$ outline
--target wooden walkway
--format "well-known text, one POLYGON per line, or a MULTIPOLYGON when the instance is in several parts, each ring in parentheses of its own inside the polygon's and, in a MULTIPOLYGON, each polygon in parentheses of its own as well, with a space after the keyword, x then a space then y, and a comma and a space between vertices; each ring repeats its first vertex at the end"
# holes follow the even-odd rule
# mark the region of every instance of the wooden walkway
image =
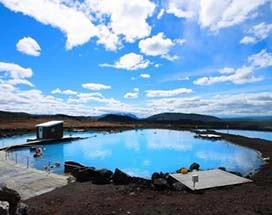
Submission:
POLYGON ((16 190, 20 195, 23 201, 25 200, 38 195, 54 190, 55 188, 65 186, 67 183, 67 177, 65 176, 55 174, 37 170, 32 168, 28 168, 24 165, 20 164, 16 164, 12 161, 5 160, 5 152, 0 151, 0 184, 4 183, 8 188, 16 190))
POLYGON ((198 190, 212 188, 216 187, 232 185, 245 183, 252 182, 251 180, 223 171, 219 169, 216 169, 212 170, 191 172, 187 174, 170 174, 170 176, 174 178, 192 190, 198 190), (195 186, 193 186, 193 181, 192 179, 193 175, 199 176, 198 177, 198 182, 195 183, 195 186))

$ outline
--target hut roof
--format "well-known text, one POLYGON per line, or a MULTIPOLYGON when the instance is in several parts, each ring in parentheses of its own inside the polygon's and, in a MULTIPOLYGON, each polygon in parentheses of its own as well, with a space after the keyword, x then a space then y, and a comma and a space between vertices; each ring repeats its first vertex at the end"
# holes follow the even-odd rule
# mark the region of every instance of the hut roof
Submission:
POLYGON ((37 123, 36 127, 48 127, 53 126, 58 124, 62 124, 65 122, 63 121, 49 121, 44 123, 38 124, 37 123))

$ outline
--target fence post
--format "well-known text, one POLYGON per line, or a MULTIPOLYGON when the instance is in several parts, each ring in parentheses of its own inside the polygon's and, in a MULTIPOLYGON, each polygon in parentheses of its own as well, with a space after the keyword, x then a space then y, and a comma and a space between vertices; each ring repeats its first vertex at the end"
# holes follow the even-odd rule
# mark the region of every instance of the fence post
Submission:
POLYGON ((27 168, 29 168, 29 156, 27 156, 27 168))

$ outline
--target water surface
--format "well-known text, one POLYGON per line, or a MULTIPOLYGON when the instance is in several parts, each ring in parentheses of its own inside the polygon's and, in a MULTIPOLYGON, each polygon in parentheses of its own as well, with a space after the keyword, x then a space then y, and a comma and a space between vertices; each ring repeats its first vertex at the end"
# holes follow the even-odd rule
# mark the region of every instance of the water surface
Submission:
POLYGON ((257 131, 245 130, 223 129, 219 129, 215 131, 219 132, 226 133, 237 135, 245 136, 251 138, 258 138, 272 141, 272 132, 264 131, 257 131))
MULTIPOLYGON (((43 156, 37 159, 32 157, 34 152, 26 148, 17 151, 17 159, 21 162, 26 163, 26 157, 30 157, 30 165, 42 170, 49 163, 53 166, 57 161, 62 164, 60 168, 55 168, 52 170, 59 173, 63 173, 63 165, 64 161, 75 161, 88 166, 93 166, 97 168, 107 168, 113 170, 117 167, 130 174, 135 176, 150 177, 154 171, 173 172, 182 167, 189 167, 192 162, 198 162, 203 170, 212 168, 225 167, 231 171, 235 171, 246 174, 253 170, 257 169, 262 163, 261 159, 256 151, 238 146, 224 141, 213 141, 194 138, 194 134, 187 131, 180 131, 156 129, 146 129, 144 130, 134 130, 111 134, 87 132, 80 134, 90 138, 71 142, 58 144, 52 144, 44 146, 43 156)), ((79 135, 79 133, 70 133, 71 136, 79 135)))

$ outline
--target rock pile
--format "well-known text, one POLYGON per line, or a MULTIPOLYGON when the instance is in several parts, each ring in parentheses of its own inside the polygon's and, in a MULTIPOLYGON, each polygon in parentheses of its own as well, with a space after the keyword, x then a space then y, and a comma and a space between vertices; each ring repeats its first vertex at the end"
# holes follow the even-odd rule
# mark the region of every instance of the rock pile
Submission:
MULTIPOLYGON (((97 169, 94 167, 86 167, 81 164, 71 161, 67 161, 69 162, 65 162, 65 171, 66 173, 70 172, 72 176, 74 176, 77 182, 85 182, 90 181, 95 184, 107 184, 112 183, 118 185, 124 185, 133 184, 139 187, 151 187, 156 190, 160 191, 169 189, 181 191, 182 190, 186 190, 186 187, 179 182, 172 178, 168 173, 156 172, 152 174, 151 180, 143 178, 137 177, 133 177, 119 169, 117 167, 113 173, 111 170, 105 169, 97 169)), ((199 170, 200 165, 196 163, 192 163, 190 166, 188 171, 199 170)))

